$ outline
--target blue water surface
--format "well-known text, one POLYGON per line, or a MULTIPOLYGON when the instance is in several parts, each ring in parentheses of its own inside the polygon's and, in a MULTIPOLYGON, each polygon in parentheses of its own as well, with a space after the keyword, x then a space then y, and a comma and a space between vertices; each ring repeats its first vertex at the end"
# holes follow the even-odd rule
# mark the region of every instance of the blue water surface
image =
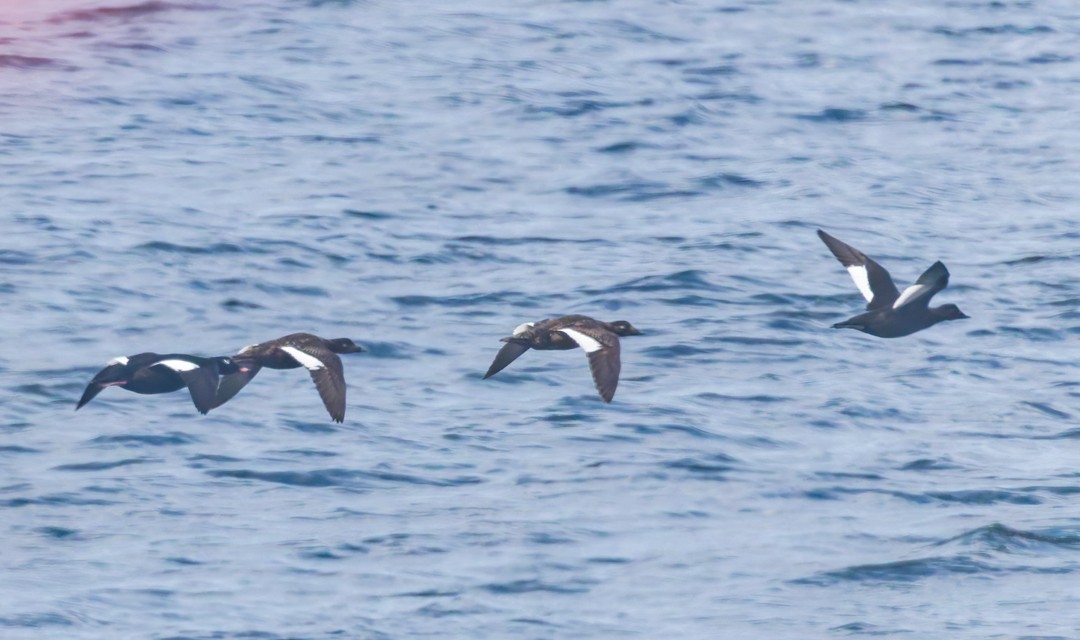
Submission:
POLYGON ((5 4, 0 12, 0 305, 0 639, 772 638, 1080 638, 1080 248, 1080 129, 1078 122, 1080 7, 1066 0, 905 2, 899 0, 301 1, 59 0, 5 4), (304 371, 265 371, 231 402, 202 418, 184 392, 144 397, 110 388, 76 414, 73 408, 87 382, 111 357, 149 351, 218 355, 296 331, 354 338, 370 351, 343 357, 350 395, 345 424, 331 423, 304 371), (972 317, 893 341, 828 328, 864 307, 848 276, 814 234, 819 226, 875 257, 905 286, 939 258, 953 275, 939 302, 954 302, 972 317), (530 352, 494 378, 480 379, 505 336, 519 323, 570 313, 632 321, 645 335, 622 340, 622 382, 611 406, 598 399, 581 352, 530 352))

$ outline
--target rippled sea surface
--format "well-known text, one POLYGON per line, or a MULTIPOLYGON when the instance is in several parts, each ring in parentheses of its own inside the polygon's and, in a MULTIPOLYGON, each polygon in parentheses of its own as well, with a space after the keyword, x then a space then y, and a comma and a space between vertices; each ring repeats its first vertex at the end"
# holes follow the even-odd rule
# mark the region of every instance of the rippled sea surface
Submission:
POLYGON ((0 638, 312 639, 487 638, 1076 638, 1080 633, 1080 122, 1080 8, 1071 1, 513 0, 508 2, 62 0, 0 4, 0 305, 0 638), (295 331, 354 338, 370 351, 343 357, 350 396, 345 424, 331 423, 304 371, 266 371, 230 403, 202 418, 185 392, 145 397, 110 388, 77 413, 72 410, 86 383, 111 357, 149 351, 218 355, 295 331), (902 288, 940 258, 953 275, 937 302, 954 302, 972 317, 893 341, 828 328, 864 307, 849 278, 814 233, 820 226, 887 265, 902 288), (494 378, 480 379, 505 336, 519 323, 570 313, 632 321, 645 335, 622 340, 623 379, 612 405, 599 401, 581 352, 530 352, 494 378))

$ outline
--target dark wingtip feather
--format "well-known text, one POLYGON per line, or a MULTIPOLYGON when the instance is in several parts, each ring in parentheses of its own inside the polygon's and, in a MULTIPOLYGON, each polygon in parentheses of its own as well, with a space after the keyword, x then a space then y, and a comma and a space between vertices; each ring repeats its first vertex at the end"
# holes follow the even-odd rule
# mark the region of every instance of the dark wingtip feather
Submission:
POLYGON ((91 383, 86 388, 75 408, 76 411, 85 405, 97 395, 104 387, 91 383))
POLYGON ((610 403, 614 396, 618 385, 621 367, 619 348, 617 342, 616 345, 600 351, 588 353, 590 368, 596 389, 605 403, 610 403))
POLYGON ((500 349, 482 379, 486 379, 494 375, 506 367, 523 354, 530 348, 528 344, 523 344, 511 338, 506 338, 506 343, 500 349))

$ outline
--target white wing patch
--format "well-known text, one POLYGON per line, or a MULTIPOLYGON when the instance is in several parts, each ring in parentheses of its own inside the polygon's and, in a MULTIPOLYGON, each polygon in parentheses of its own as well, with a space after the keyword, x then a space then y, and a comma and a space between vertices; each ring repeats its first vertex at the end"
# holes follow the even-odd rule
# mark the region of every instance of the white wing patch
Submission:
POLYGON ((106 364, 106 366, 119 365, 127 365, 129 360, 126 356, 119 356, 109 360, 106 364))
POLYGON ((174 359, 166 359, 155 364, 163 365, 175 371, 180 372, 192 371, 199 368, 199 365, 184 360, 174 359))
POLYGON ((870 285, 867 269, 865 265, 851 265, 846 268, 850 274, 856 286, 868 303, 872 302, 874 295, 870 285))
POLYGON ((529 322, 522 324, 515 328, 512 334, 514 336, 519 336, 527 332, 533 327, 535 323, 529 322))
POLYGON ((603 348, 600 342, 594 338, 574 329, 566 328, 558 330, 575 341, 580 347, 584 349, 586 353, 592 353, 603 348))
POLYGON ((248 345, 242 348, 238 351, 238 354, 244 354, 249 352, 259 345, 255 344, 251 344, 253 345, 248 345))
POLYGON ((927 285, 912 285, 904 290, 894 303, 892 308, 896 309, 909 302, 918 296, 923 292, 931 288, 927 285))
POLYGON ((282 346, 281 349, 287 353, 303 366, 308 369, 313 371, 325 368, 325 365, 318 359, 294 347, 288 346, 282 346))

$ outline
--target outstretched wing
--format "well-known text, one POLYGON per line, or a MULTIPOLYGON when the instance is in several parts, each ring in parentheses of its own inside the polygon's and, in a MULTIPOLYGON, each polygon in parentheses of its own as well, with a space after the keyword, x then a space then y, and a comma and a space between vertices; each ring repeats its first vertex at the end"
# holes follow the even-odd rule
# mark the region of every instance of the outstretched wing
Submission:
POLYGON ((120 356, 109 361, 104 368, 97 373, 88 384, 76 406, 76 411, 89 402, 106 387, 123 383, 119 376, 123 373, 124 368, 128 362, 128 357, 120 356))
POLYGON ((483 378, 486 379, 494 375, 503 369, 531 348, 529 345, 522 342, 516 341, 512 338, 506 338, 506 342, 497 354, 483 378))
POLYGON ((588 357, 591 371, 597 390, 605 402, 611 403, 617 387, 621 369, 620 348, 618 337, 612 332, 594 326, 577 326, 559 329, 559 331, 568 336, 584 350, 588 357))
POLYGON ((217 389, 213 405, 213 408, 219 407, 233 397, 249 383, 256 375, 260 369, 259 365, 252 364, 247 371, 241 371, 221 377, 217 389))
POLYGON ((341 360, 337 355, 321 345, 305 344, 300 347, 291 345, 282 346, 281 349, 287 353, 308 370, 325 406, 333 420, 339 423, 343 422, 346 408, 346 387, 341 360))
POLYGON ((219 378, 216 365, 212 363, 201 366, 186 360, 170 358, 158 362, 153 366, 164 366, 176 372, 188 388, 194 404, 200 413, 205 414, 214 406, 214 400, 219 378))
POLYGON ((867 310, 874 310, 889 307, 898 299, 899 293, 887 270, 858 250, 819 229, 817 233, 833 254, 849 272, 858 289, 867 301, 867 310))
POLYGON ((892 306, 895 310, 906 305, 920 305, 925 308, 933 296, 947 286, 949 278, 949 273, 943 262, 937 261, 920 276, 916 283, 908 287, 901 293, 892 306))
POLYGON ((105 387, 94 382, 90 382, 87 386, 77 404, 76 409, 77 410, 86 404, 105 388, 105 387))

